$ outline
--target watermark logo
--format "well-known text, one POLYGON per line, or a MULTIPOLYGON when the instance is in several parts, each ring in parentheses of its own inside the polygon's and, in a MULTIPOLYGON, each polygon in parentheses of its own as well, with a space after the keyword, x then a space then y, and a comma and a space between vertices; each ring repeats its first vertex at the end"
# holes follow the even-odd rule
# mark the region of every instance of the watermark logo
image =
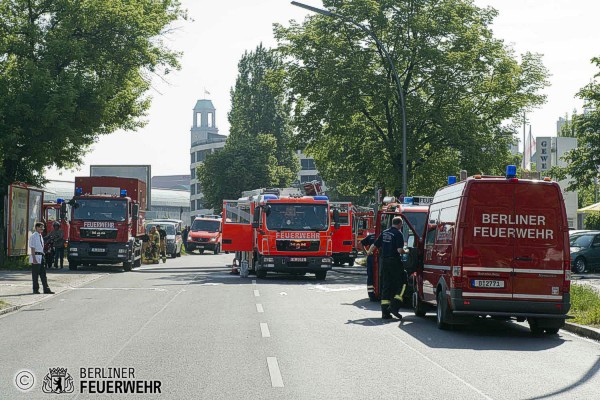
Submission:
POLYGON ((19 390, 24 391, 28 391, 33 388, 35 382, 35 378, 32 372, 26 370, 22 370, 16 374, 15 379, 15 385, 19 390))
POLYGON ((67 368, 56 367, 58 368, 50 368, 48 374, 44 378, 42 389, 43 393, 53 394, 74 393, 74 384, 72 376, 67 372, 67 368))

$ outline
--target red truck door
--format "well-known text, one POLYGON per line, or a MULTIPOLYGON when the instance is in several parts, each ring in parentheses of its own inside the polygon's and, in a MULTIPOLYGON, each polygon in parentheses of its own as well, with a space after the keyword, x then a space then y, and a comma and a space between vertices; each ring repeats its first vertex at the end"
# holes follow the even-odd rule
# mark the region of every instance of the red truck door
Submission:
POLYGON ((253 208, 253 204, 249 202, 229 200, 225 200, 223 204, 222 231, 222 251, 253 251, 253 230, 252 226, 253 208))
POLYGON ((519 223, 515 225, 514 252, 513 264, 514 268, 513 295, 514 300, 553 301, 562 301, 562 295, 565 265, 568 260, 565 237, 568 231, 563 209, 563 202, 558 185, 552 184, 523 182, 515 184, 515 216, 519 218, 519 223))
POLYGON ((339 209, 339 229, 333 229, 332 232, 332 253, 352 253, 353 247, 352 217, 351 203, 345 202, 331 202, 331 209, 339 209))

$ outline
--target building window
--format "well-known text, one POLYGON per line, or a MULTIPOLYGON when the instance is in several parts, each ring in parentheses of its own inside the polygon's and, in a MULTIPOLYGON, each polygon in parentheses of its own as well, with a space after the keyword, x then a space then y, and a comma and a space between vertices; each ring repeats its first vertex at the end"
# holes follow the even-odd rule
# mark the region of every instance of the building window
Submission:
POLYGON ((196 162, 195 159, 195 152, 192 152, 191 155, 191 162, 192 164, 196 162))
POLYGON ((213 114, 212 112, 208 112, 207 117, 207 126, 210 128, 214 127, 213 126, 213 114))
POLYGON ((300 175, 301 183, 302 183, 314 181, 321 181, 321 177, 318 175, 300 175))
POLYGON ((314 170, 316 169, 314 159, 309 159, 301 159, 301 169, 304 170, 314 170))
POLYGON ((196 193, 200 195, 202 192, 201 193, 201 188, 200 183, 196 183, 196 193))
POLYGON ((195 202, 195 200, 191 200, 190 205, 190 210, 192 211, 196 210, 195 205, 196 200, 195 202))
POLYGON ((204 205, 202 201, 199 198, 197 201, 197 210, 199 210, 204 209, 204 205))
POLYGON ((196 161, 199 162, 204 162, 206 158, 207 154, 209 154, 211 150, 210 149, 208 150, 201 150, 196 152, 196 161))
POLYGON ((191 195, 195 195, 196 193, 196 186, 197 185, 193 184, 191 186, 191 195))
POLYGON ((196 170, 195 168, 191 168, 191 179, 195 179, 196 177, 196 170))

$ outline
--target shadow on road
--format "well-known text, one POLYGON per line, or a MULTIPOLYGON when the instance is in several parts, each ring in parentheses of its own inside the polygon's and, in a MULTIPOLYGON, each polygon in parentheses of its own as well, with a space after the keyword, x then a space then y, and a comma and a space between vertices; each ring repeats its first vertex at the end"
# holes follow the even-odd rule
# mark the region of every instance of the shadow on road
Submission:
POLYGON ((572 384, 565 387, 565 388, 543 395, 535 397, 530 398, 529 400, 538 400, 545 399, 564 394, 591 380, 600 370, 600 355, 598 359, 591 367, 579 380, 572 384))
POLYGON ((435 316, 418 317, 414 315, 404 316, 399 328, 431 348, 468 349, 476 350, 537 351, 545 350, 560 346, 568 340, 556 335, 533 336, 527 327, 510 321, 500 321, 489 319, 477 319, 473 323, 464 325, 457 325, 448 330, 443 331, 437 328, 435 316))

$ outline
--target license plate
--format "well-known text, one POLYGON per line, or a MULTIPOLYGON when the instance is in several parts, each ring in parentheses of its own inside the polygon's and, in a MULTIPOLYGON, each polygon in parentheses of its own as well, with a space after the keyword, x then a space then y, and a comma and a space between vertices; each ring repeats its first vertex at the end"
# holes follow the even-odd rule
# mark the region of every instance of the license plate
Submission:
POLYGON ((204 246, 196 246, 197 249, 204 249, 204 246))
POLYGON ((90 251, 93 252, 106 252, 106 249, 104 248, 91 248, 90 251))
POLYGON ((504 288, 505 286, 504 281, 496 280, 471 280, 471 286, 473 287, 486 288, 504 288))
POLYGON ((307 260, 306 258, 302 258, 296 257, 294 258, 290 258, 290 262, 306 262, 307 260))

